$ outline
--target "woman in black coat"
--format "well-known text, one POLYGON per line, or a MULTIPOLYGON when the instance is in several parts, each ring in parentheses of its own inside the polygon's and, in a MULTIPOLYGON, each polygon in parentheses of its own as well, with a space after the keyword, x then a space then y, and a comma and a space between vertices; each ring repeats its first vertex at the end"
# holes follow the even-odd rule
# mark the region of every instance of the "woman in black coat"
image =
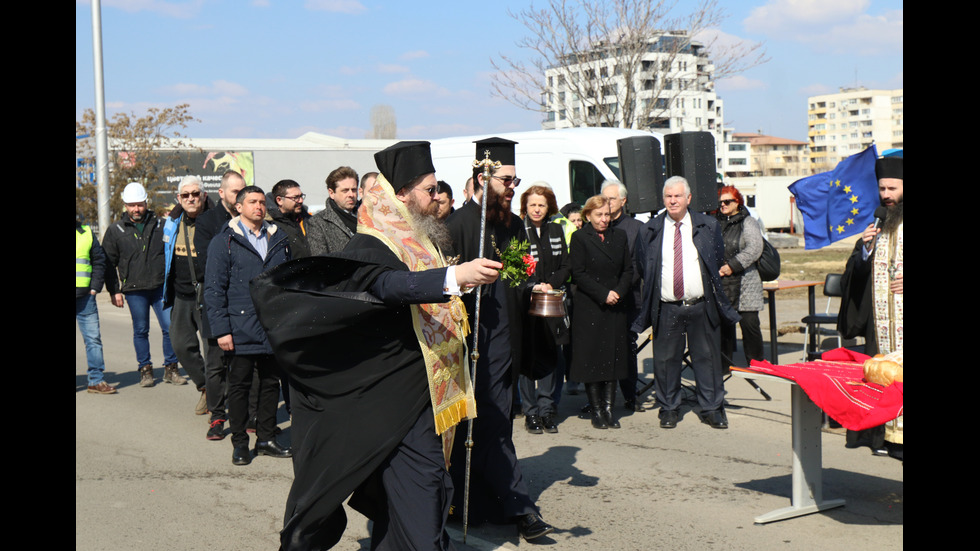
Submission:
MULTIPOLYGON (((560 346, 569 343, 569 328, 567 318, 542 318, 530 317, 527 324, 528 335, 524 340, 523 366, 519 384, 526 428, 531 434, 557 433, 555 388, 560 372, 556 372, 561 355, 560 346)), ((547 221, 559 211, 554 193, 544 182, 539 182, 527 189, 521 196, 521 214, 529 240, 529 253, 537 262, 535 271, 528 282, 536 291, 562 290, 570 276, 569 259, 562 226, 547 221)))
POLYGON ((630 343, 628 314, 632 297, 630 288, 633 272, 632 261, 625 232, 610 227, 611 214, 608 198, 598 194, 588 200, 582 212, 586 224, 572 235, 570 255, 572 279, 576 286, 574 299, 576 310, 572 323, 572 335, 575 345, 569 378, 585 384, 592 411, 592 424, 596 429, 619 428, 619 423, 611 417, 617 381, 627 376, 629 367, 630 343))

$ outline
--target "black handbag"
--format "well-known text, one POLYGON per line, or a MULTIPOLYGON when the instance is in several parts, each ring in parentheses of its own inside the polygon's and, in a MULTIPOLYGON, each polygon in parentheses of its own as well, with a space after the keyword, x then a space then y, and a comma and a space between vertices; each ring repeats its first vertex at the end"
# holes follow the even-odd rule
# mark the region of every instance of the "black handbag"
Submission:
POLYGON ((781 268, 779 253, 775 247, 767 240, 763 238, 763 251, 757 263, 757 268, 762 281, 771 281, 775 280, 779 277, 781 268))

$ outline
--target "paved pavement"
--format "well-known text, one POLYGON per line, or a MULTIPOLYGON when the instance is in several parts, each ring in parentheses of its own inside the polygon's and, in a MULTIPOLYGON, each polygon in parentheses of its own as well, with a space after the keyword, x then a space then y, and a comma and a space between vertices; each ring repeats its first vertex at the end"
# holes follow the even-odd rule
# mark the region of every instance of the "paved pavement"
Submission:
MULTIPOLYGON (((868 449, 845 450, 842 430, 823 431, 824 498, 845 498, 846 507, 765 525, 754 525, 753 517, 790 504, 792 462, 789 385, 780 383, 761 384, 773 401, 766 400, 741 379, 727 383, 730 430, 712 430, 687 411, 676 430, 659 429, 656 411, 622 415, 622 429, 598 431, 576 416, 584 396, 565 396, 558 410, 562 418, 559 434, 529 435, 517 419, 513 436, 526 480, 546 519, 557 527, 556 532, 531 544, 519 540, 514 526, 470 526, 466 545, 461 543, 461 525, 450 526, 459 551, 543 547, 573 550, 623 549, 724 550, 861 550, 903 548, 904 473, 902 462, 870 455, 868 449)), ((99 302, 109 382, 118 384, 118 395, 102 396, 85 393, 85 350, 76 328, 76 550, 276 550, 284 505, 292 478, 291 461, 260 457, 244 468, 231 465, 231 441, 206 441, 206 418, 192 414, 198 397, 192 385, 176 387, 159 382, 155 388, 139 388, 127 309, 112 308, 103 292, 99 302)), ((349 526, 337 549, 369 550, 367 520, 349 510, 349 526)), ((779 302, 780 326, 795 327, 807 309, 805 298, 779 302)), ((802 333, 792 332, 780 337, 780 361, 787 363, 800 360, 802 333)), ((288 418, 280 407, 281 440, 290 442, 288 418)), ((159 332, 153 320, 153 357, 160 362, 159 332)), ((651 371, 649 346, 641 355, 644 371, 651 371)), ((761 315, 768 354, 768 316, 761 315)))

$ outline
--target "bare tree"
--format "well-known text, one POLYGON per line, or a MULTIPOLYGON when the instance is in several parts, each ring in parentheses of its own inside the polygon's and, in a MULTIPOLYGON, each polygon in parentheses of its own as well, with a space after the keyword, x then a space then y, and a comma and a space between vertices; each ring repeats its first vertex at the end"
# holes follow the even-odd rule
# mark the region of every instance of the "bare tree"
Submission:
POLYGON ((367 137, 373 139, 395 139, 397 131, 397 122, 394 110, 390 105, 382 104, 377 104, 372 107, 370 115, 372 130, 367 137))
POLYGON ((491 62, 498 73, 493 85, 493 94, 525 109, 544 112, 559 112, 573 126, 607 126, 633 128, 662 127, 677 99, 683 100, 684 91, 710 90, 714 80, 734 75, 768 60, 761 43, 727 43, 711 38, 711 33, 727 16, 714 0, 702 0, 690 14, 674 17, 672 13, 677 1, 625 0, 548 0, 546 8, 538 10, 533 7, 509 15, 525 26, 529 33, 516 44, 535 55, 529 63, 503 54, 491 62))
MULTIPOLYGON (((118 214, 122 209, 121 192, 127 183, 135 181, 142 183, 151 196, 155 190, 165 185, 167 176, 175 174, 182 164, 179 159, 159 150, 164 146, 171 151, 185 146, 184 137, 180 132, 192 122, 199 122, 189 112, 189 105, 182 104, 171 108, 150 108, 145 115, 117 113, 106 123, 110 154, 109 189, 111 211, 118 214)), ((91 176, 94 165, 83 164, 76 168, 76 214, 89 221, 97 220, 96 185, 91 176)), ((95 135, 95 113, 90 109, 86 109, 80 121, 76 121, 76 159, 90 159, 94 157, 94 140, 83 137, 95 135)))

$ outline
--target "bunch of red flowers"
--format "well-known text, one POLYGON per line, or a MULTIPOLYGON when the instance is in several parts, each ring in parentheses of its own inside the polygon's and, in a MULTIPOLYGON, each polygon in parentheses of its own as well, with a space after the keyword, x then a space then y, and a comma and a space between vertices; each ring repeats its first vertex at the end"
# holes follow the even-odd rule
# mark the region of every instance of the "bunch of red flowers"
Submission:
POLYGON ((516 287, 528 279, 528 277, 534 274, 537 262, 529 253, 529 243, 525 241, 520 242, 513 237, 508 247, 503 251, 498 250, 494 239, 492 244, 503 266, 500 272, 501 277, 506 280, 511 287, 516 287))

